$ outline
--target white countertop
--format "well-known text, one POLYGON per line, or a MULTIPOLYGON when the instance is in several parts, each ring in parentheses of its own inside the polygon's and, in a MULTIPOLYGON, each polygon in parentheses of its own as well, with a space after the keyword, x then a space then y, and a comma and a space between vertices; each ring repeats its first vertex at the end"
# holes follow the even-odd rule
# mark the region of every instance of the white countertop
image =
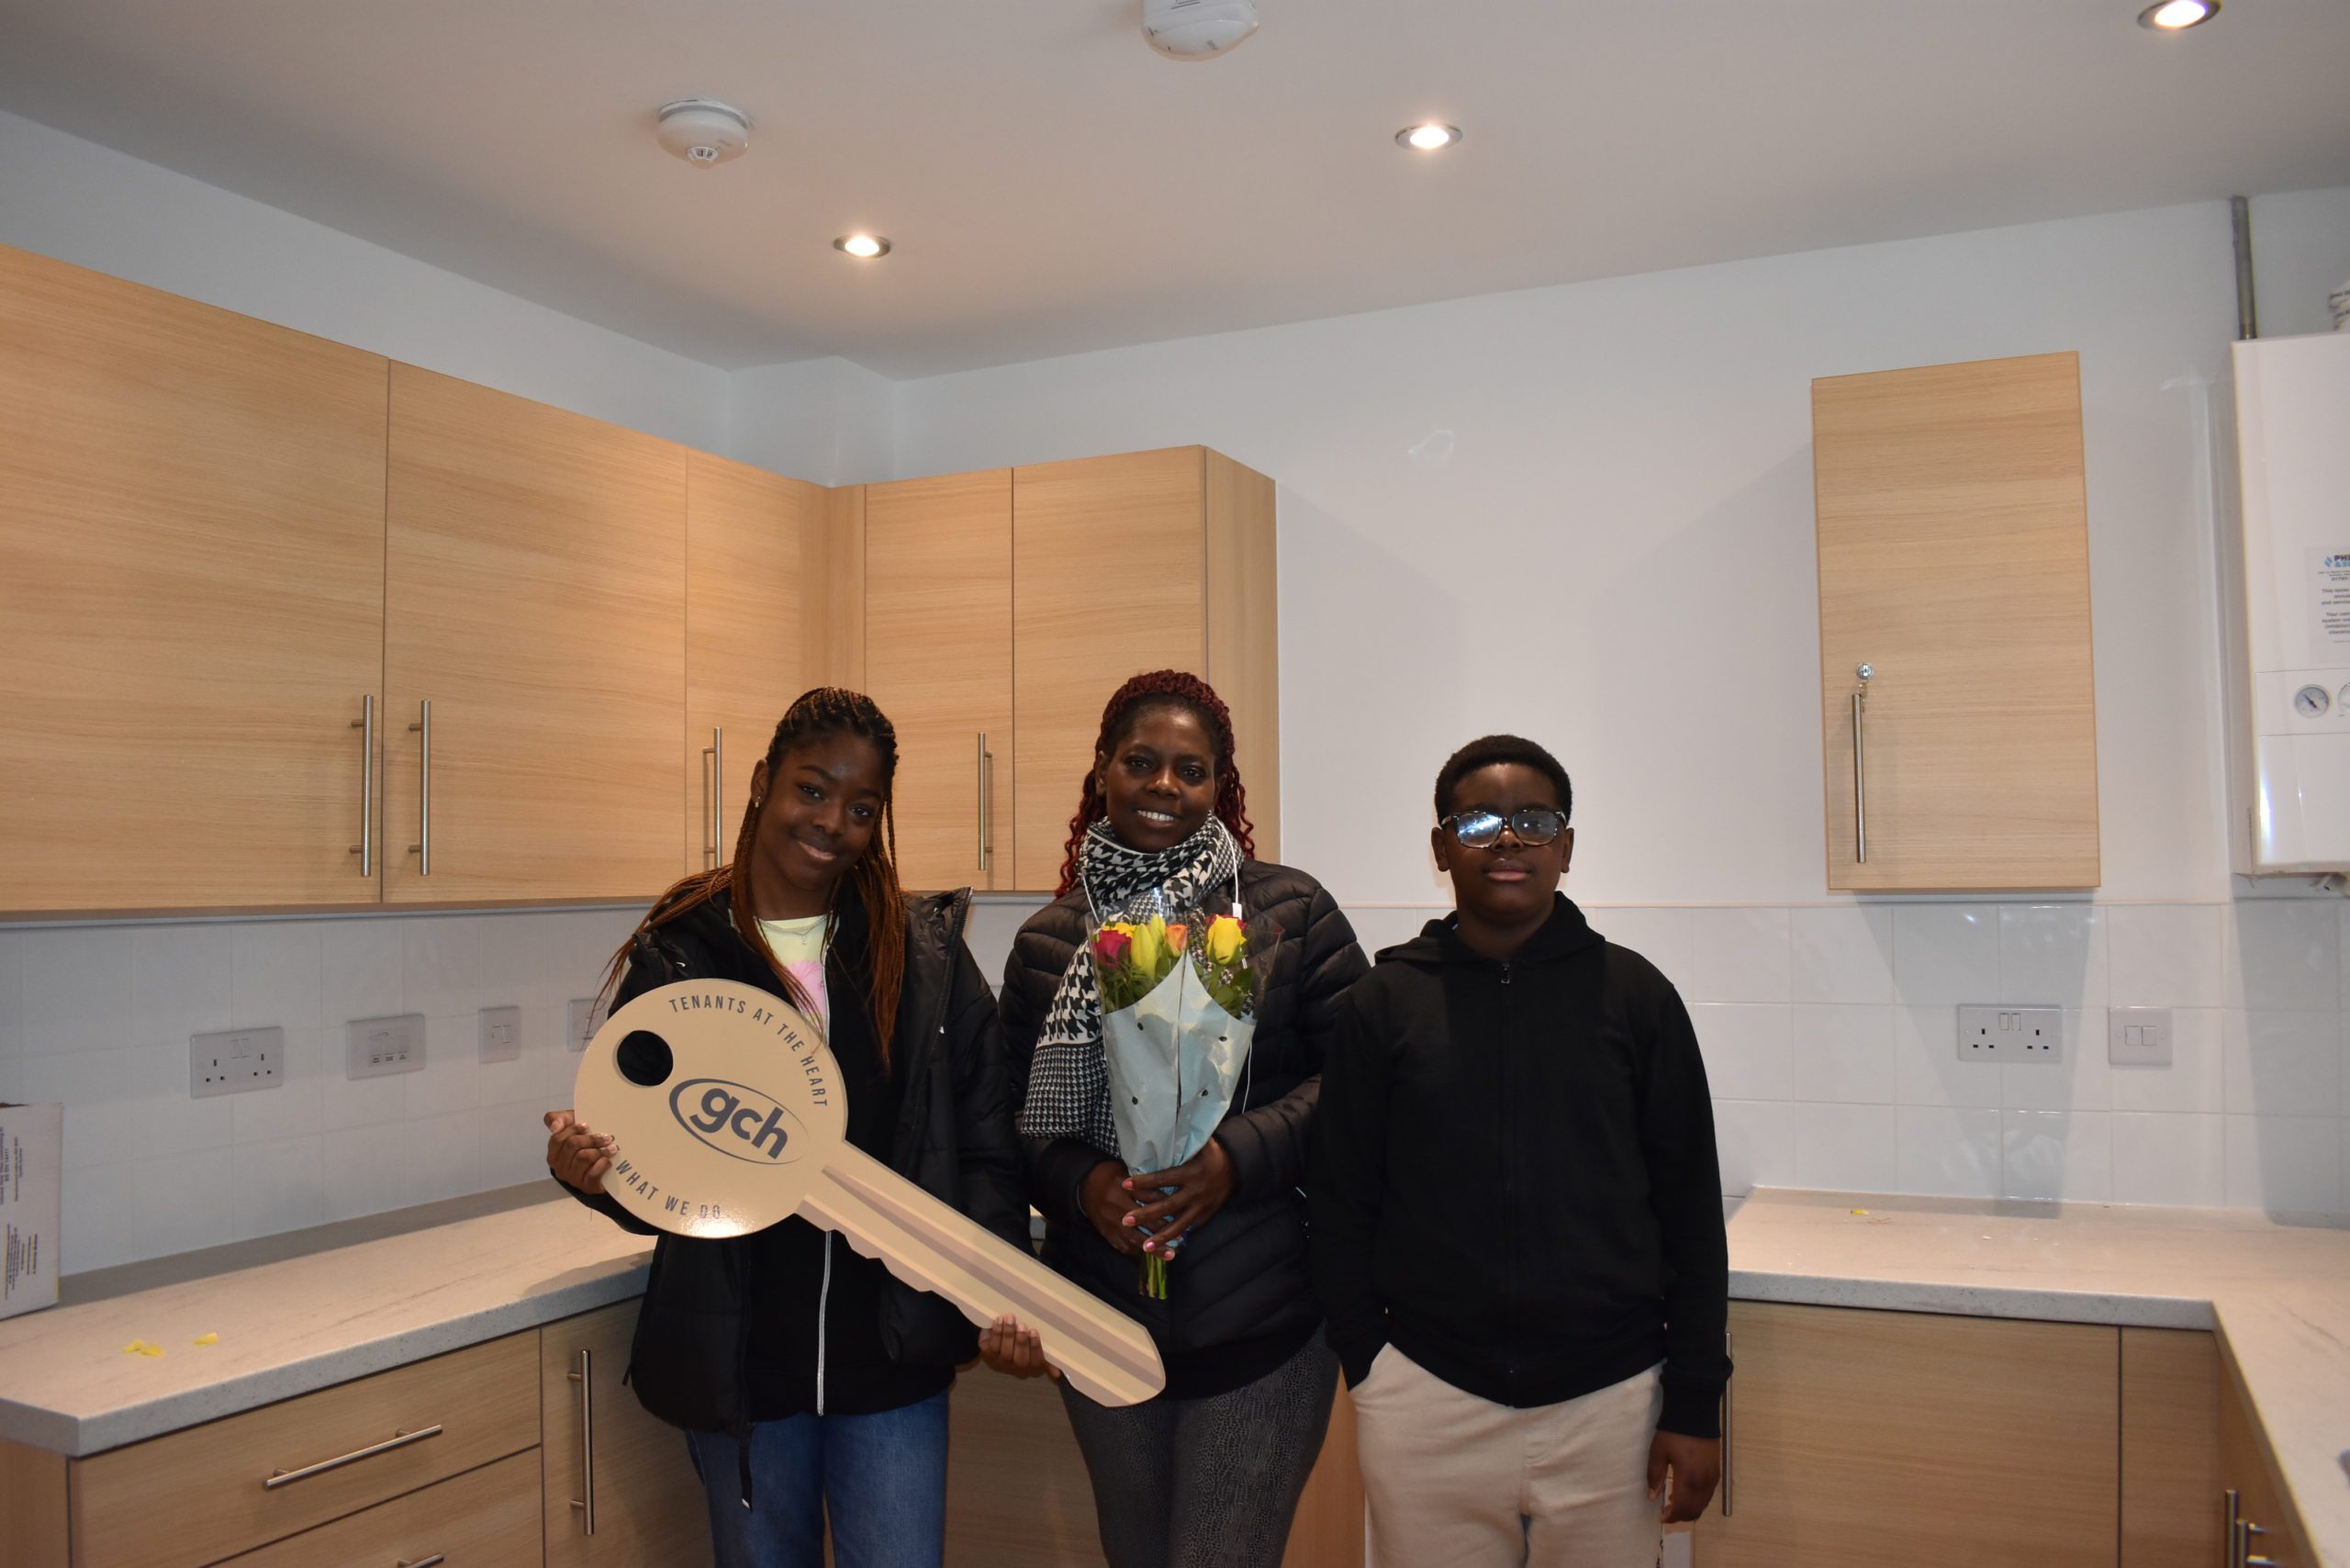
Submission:
MULTIPOLYGON (((61 1306, 0 1323, 0 1437, 73 1455, 89 1454, 576 1314, 641 1293, 650 1243, 537 1185, 68 1280, 61 1306), (124 1353, 134 1338, 163 1348, 161 1358, 124 1353)), ((1731 1295, 1742 1299, 2150 1327, 2218 1329, 2241 1372, 2304 1527, 2326 1568, 2350 1568, 2350 1478, 2341 1457, 2350 1443, 2350 1226, 2277 1221, 2252 1212, 2007 1203, 1764 1191, 1731 1208, 1731 1295)))
POLYGON ((0 1322, 0 1438, 73 1455, 86 1455, 550 1322, 641 1294, 652 1244, 541 1183, 65 1280, 61 1305, 0 1322), (135 1339, 162 1348, 160 1358, 125 1352, 135 1339))
POLYGON ((2350 1568, 2350 1226, 2340 1220, 2278 1221, 2255 1212, 2068 1204, 2027 1204, 1762 1190, 1734 1209, 1729 1229, 1733 1298, 2160 1327, 2217 1328, 2244 1383, 2287 1489, 2322 1564, 2350 1568))

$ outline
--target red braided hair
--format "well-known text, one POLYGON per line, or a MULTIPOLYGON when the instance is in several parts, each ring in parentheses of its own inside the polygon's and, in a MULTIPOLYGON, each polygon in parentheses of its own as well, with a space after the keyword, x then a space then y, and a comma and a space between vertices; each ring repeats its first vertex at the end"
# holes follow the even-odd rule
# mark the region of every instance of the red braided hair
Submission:
MULTIPOLYGON (((1237 763, 1235 732, 1227 707, 1205 680, 1189 673, 1169 668, 1136 675, 1113 692, 1105 707, 1095 749, 1097 758, 1110 754, 1131 723, 1147 710, 1170 707, 1188 711, 1208 730, 1216 748, 1214 815, 1231 831, 1244 857, 1254 857, 1253 825, 1247 812, 1245 790, 1237 763)), ((1080 808, 1071 820, 1057 895, 1065 896, 1077 887, 1080 847, 1090 827, 1106 813, 1094 767, 1089 766, 1081 782, 1080 808)))

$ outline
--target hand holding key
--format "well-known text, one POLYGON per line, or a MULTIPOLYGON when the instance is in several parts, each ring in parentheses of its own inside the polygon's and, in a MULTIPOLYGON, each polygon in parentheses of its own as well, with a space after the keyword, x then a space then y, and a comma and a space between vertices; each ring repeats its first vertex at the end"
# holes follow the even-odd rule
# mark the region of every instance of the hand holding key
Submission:
POLYGON ((759 1231, 794 1214, 841 1235, 906 1282, 946 1297, 985 1331, 1007 1315, 1035 1330, 1043 1358, 1080 1390, 1103 1405, 1138 1404, 1164 1388, 1164 1372, 1150 1338, 1139 1324, 847 1143, 845 1092, 830 1053, 808 1022, 776 995, 739 982, 684 980, 648 991, 612 1014, 587 1048, 578 1070, 573 1122, 580 1139, 610 1134, 619 1142, 607 1169, 585 1168, 624 1209, 663 1230, 711 1239, 759 1231))

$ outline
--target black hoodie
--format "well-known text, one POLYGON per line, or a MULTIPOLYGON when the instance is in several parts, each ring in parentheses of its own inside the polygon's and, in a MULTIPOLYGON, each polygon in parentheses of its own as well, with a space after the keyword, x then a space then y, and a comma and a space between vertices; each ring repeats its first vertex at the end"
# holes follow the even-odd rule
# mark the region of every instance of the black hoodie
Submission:
POLYGON ((1324 1073, 1311 1177, 1312 1265, 1335 1348, 1353 1385, 1387 1342, 1454 1387, 1518 1408, 1573 1399, 1664 1362, 1662 1429, 1710 1439, 1726 1382, 1727 1251, 1708 1089, 1694 1031, 1674 988, 1638 954, 1606 942, 1562 894, 1547 923, 1506 964, 1479 956, 1459 938, 1456 916, 1429 924, 1418 938, 1381 954, 1376 969, 1346 995, 1324 1073))

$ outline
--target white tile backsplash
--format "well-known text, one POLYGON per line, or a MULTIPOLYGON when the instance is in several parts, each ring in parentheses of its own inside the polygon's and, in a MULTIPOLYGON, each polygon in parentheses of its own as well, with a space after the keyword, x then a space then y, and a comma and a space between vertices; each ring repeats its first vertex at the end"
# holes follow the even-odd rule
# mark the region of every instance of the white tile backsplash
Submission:
POLYGON ((2112 1198, 2112 1117, 2108 1112, 2009 1110, 2002 1112, 2002 1195, 2007 1198, 2103 1202, 2112 1198))
POLYGON ((1792 998, 1798 1002, 1843 1003, 1886 1003, 1895 999, 1893 911, 1880 904, 1796 908, 1789 912, 1792 998))
POLYGON ((2183 1114, 2121 1112, 2112 1117, 2113 1197, 2116 1202, 2176 1206, 2221 1206, 2226 1203, 2225 1131, 2227 1117, 2207 1114, 2183 1114))
POLYGON ((2219 1007, 2225 1003, 2223 926, 2227 910, 2220 905, 2116 905, 2104 910, 2109 935, 2109 1005, 2118 1006, 2219 1007))
POLYGON ((1898 999, 1908 1005, 1998 1002, 1999 951, 1999 911, 1996 906, 1921 904, 1897 906, 1894 912, 1895 974, 1898 999))
MULTIPOLYGON (((2289 899, 2200 905, 1850 902, 1797 907, 1595 907, 1594 926, 1657 964, 1688 1002, 1712 1086, 1725 1191, 1787 1185, 2350 1211, 2343 1162, 2350 1101, 2341 901, 2289 899), (1957 1058, 1957 1003, 2050 1002, 2065 1010, 2065 1062, 2011 1066, 1957 1058), (2174 1064, 2155 1070, 2106 1065, 2107 1005, 2172 1008, 2174 1064)), ((75 1271, 542 1176, 544 1109, 568 1103, 577 1061, 563 1039, 569 998, 592 994, 640 912, 610 909, 0 929, 0 1096, 66 1102, 66 1268, 75 1271), (197 1102, 186 1094, 186 1036, 204 1028, 274 1025, 287 1032, 284 1086, 197 1102), (352 1082, 344 1074, 346 1021, 411 1011, 428 1017, 424 1071, 352 1082), (523 1054, 513 1063, 479 1063, 477 1007, 510 1003, 523 1009, 523 1054)), ((970 939, 992 980, 1032 901, 990 901, 975 910, 970 939)), ((1442 907, 1364 909, 1355 918, 1367 947, 1415 935, 1442 907)))
POLYGON ((1690 999, 1702 1002, 1783 1003, 1791 1000, 1791 959, 1788 911, 1773 907, 1691 908, 1686 913, 1692 943, 1688 983, 1683 988, 1690 999))
POLYGON ((1896 1101, 1897 1063, 1894 1049, 1894 1010, 1890 1006, 1852 1004, 1796 1004, 1791 1010, 1788 1094, 1797 1101, 1891 1104, 1896 1101))
POLYGON ((2108 934, 2099 911, 2087 903, 2007 906, 1999 909, 1999 991, 1995 1001, 2025 1005, 2053 1005, 2075 1011, 2106 1006, 2108 992, 2108 934))

